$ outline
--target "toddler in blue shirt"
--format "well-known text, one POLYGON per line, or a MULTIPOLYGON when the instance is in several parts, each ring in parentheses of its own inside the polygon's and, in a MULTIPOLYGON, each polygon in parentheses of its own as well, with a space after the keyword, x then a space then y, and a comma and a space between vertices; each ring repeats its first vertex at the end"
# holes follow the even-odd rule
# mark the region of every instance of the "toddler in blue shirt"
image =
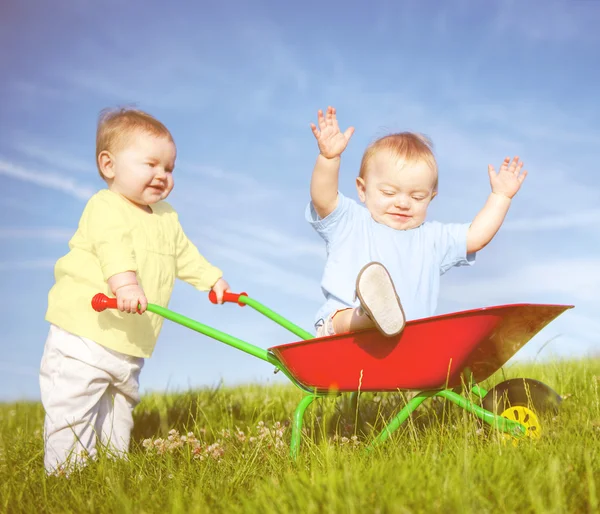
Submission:
POLYGON ((313 171, 310 188, 311 201, 306 210, 307 219, 326 243, 327 259, 321 285, 326 300, 317 313, 315 326, 318 337, 375 327, 388 337, 400 334, 407 320, 433 316, 437 305, 440 276, 452 267, 473 264, 476 253, 490 242, 501 226, 514 196, 520 188, 527 174, 519 157, 505 158, 498 172, 489 164, 488 170, 492 191, 483 207, 470 224, 446 224, 425 221, 428 206, 437 193, 438 169, 430 141, 422 135, 406 132, 385 136, 371 144, 364 153, 356 183, 359 198, 363 206, 338 192, 340 158, 354 132, 353 126, 340 132, 334 108, 328 107, 326 114, 318 111, 318 126, 310 124, 320 151, 313 171))

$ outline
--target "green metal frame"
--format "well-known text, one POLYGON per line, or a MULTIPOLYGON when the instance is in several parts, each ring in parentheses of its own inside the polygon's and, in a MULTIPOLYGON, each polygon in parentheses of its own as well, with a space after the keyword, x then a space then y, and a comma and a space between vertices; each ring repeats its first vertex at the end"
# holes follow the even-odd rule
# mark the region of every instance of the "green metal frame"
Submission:
MULTIPOLYGON (((264 349, 163 307, 153 304, 148 304, 148 310, 172 321, 252 355, 271 364, 284 373, 292 383, 305 393, 294 413, 290 449, 290 454, 293 459, 297 458, 300 449, 303 420, 305 411, 316 399, 339 394, 338 392, 324 393, 309 389, 296 380, 274 354, 264 349)), ((526 437, 526 427, 518 422, 504 418, 483 408, 478 404, 488 391, 473 383, 468 383, 466 389, 468 398, 449 389, 420 392, 413 397, 373 440, 367 449, 369 451, 387 440, 410 416, 426 399, 436 396, 447 399, 476 416, 493 427, 516 438, 526 437), (470 399, 471 394, 476 397, 475 401, 470 399)), ((238 300, 240 304, 249 305, 254 309, 304 340, 314 339, 313 335, 250 297, 240 295, 238 300)), ((357 395, 358 391, 350 394, 357 395)))

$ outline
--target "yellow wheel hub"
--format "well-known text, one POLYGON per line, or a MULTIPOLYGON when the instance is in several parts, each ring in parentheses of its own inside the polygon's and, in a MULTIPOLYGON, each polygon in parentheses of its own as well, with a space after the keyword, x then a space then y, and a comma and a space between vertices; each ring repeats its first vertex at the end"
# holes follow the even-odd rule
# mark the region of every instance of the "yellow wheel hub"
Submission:
MULTIPOLYGON (((526 430, 525 437, 533 439, 541 438, 542 432, 541 424, 536 414, 529 408, 522 406, 514 406, 503 411, 500 415, 505 418, 519 423, 525 426, 526 430)), ((503 434, 504 439, 513 439, 513 444, 517 444, 519 438, 514 438, 507 434, 503 434)))

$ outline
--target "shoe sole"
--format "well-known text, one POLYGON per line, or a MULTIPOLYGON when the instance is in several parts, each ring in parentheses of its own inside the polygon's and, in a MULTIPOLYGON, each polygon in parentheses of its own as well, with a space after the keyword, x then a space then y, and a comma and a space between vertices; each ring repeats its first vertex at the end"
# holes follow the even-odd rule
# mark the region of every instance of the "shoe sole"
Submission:
POLYGON ((397 335, 403 331, 406 321, 404 312, 390 275, 386 268, 381 263, 369 263, 359 271, 356 283, 356 293, 364 310, 375 324, 379 331, 389 337, 397 335))

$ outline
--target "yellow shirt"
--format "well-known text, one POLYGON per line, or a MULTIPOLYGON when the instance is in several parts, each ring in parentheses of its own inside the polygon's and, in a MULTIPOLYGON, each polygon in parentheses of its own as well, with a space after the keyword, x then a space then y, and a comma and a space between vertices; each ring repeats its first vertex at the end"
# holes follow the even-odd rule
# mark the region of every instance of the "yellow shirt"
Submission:
POLYGON ((114 308, 99 313, 91 308, 92 297, 99 292, 112 296, 106 280, 117 273, 135 270, 139 282, 149 302, 167 308, 176 277, 185 281, 202 291, 208 291, 222 275, 221 271, 207 262, 184 232, 175 211, 166 201, 151 205, 152 213, 145 212, 109 190, 101 190, 88 201, 80 220, 78 229, 69 243, 70 252, 58 260, 55 267, 55 284, 50 291, 46 320, 76 335, 88 338, 104 346, 125 354, 140 357, 150 357, 163 323, 162 317, 147 311, 143 315, 122 313, 114 308))

